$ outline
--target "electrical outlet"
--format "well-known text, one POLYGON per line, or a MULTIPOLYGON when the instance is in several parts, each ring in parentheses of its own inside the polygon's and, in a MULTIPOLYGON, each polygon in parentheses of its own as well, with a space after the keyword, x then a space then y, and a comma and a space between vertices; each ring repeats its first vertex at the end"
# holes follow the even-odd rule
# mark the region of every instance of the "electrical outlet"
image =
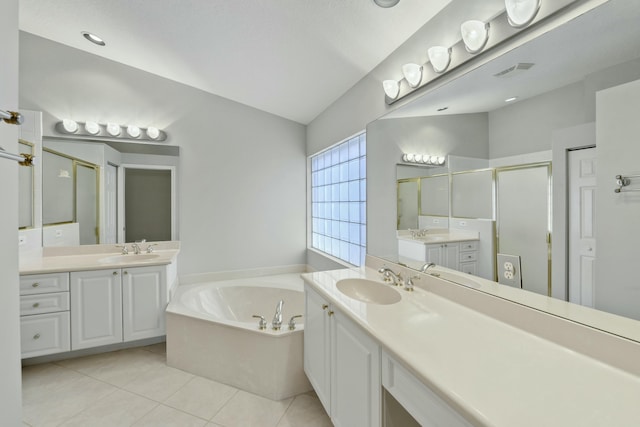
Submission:
POLYGON ((502 284, 520 288, 522 287, 522 283, 520 257, 516 255, 501 254, 497 254, 498 268, 499 269, 498 276, 498 282, 502 284))

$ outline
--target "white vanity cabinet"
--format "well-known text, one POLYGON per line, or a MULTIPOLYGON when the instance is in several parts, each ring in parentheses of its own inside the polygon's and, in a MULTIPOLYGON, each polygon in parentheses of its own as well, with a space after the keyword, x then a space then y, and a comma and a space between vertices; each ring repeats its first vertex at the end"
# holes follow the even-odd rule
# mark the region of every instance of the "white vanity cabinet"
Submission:
POLYGON ((398 239, 399 256, 405 257, 424 262, 432 262, 437 265, 471 274, 477 274, 478 246, 478 241, 463 241, 432 243, 427 243, 417 240, 398 239))
POLYGON ((51 273, 45 274, 24 275, 20 277, 20 296, 21 352, 23 358, 41 356, 70 350, 69 284, 69 273, 51 273))
POLYGON ((164 312, 167 302, 167 282, 166 265, 145 267, 75 272, 71 272, 71 349, 75 350, 159 336, 165 334, 164 312))
POLYGON ((416 378, 405 368, 384 351, 382 351, 382 385, 405 409, 422 427, 472 427, 472 425, 441 398, 416 378))
POLYGON ((306 312, 304 342, 304 369, 312 385, 335 426, 340 427, 368 427, 381 426, 380 350, 378 344, 355 324, 307 285, 305 285, 305 306, 306 312))

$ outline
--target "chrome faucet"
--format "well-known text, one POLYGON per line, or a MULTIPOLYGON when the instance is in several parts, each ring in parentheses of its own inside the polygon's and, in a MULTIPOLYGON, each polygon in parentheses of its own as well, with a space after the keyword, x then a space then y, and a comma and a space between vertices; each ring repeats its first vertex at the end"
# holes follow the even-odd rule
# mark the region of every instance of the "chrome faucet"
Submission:
POLYGON ((126 245, 116 245, 117 248, 122 248, 121 254, 123 255, 127 255, 129 253, 126 245))
POLYGON ((284 302, 285 301, 281 300, 277 303, 276 307, 276 311, 273 318, 272 322, 272 326, 273 330, 280 330, 280 329, 282 325, 282 309, 284 302))
POLYGON ((144 244, 146 241, 146 239, 143 239, 139 241, 134 241, 136 242, 132 244, 133 251, 134 249, 134 254, 138 255, 139 254, 141 253, 141 249, 140 244, 144 244))
POLYGON ((436 264, 432 262, 430 262, 423 265, 420 270, 422 273, 426 273, 426 272, 428 269, 436 266, 436 264))
POLYGON ((393 282, 394 286, 399 286, 404 284, 403 277, 402 279, 401 273, 396 273, 387 267, 383 267, 378 270, 379 273, 383 275, 383 277, 384 281, 389 282, 393 282))

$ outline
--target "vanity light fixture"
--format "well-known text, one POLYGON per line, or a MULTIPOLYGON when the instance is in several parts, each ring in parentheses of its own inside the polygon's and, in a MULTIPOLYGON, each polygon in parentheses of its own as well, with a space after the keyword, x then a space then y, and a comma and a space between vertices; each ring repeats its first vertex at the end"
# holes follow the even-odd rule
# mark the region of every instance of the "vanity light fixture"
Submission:
POLYGON ((73 133, 77 132, 79 128, 77 122, 74 121, 69 119, 65 119, 62 121, 62 125, 64 129, 67 133, 73 133))
POLYGON ((88 133, 92 135, 96 135, 100 132, 100 128, 98 124, 96 122, 88 121, 84 124, 85 129, 88 133))
POLYGON ((383 83, 383 88, 385 93, 389 98, 394 99, 398 97, 399 93, 400 86, 398 81, 394 80, 384 80, 383 83))
POLYGON ((443 46, 433 46, 428 49, 428 54, 429 60, 433 68, 436 73, 442 73, 447 70, 451 60, 451 49, 443 46))
POLYGON ((423 67, 417 64, 413 63, 407 63, 402 66, 402 72, 409 85, 413 88, 417 87, 420 83, 422 79, 422 75, 423 67))
POLYGON ((399 2, 399 0, 373 0, 376 5, 383 8, 389 8, 394 6, 398 4, 399 2))
POLYGON ((426 154, 422 154, 404 153, 401 159, 405 162, 424 165, 431 166, 444 166, 446 159, 444 156, 439 156, 426 154))
POLYGON ((120 135, 121 133, 121 126, 115 123, 107 123, 106 128, 107 133, 112 136, 116 137, 120 135))
POLYGON ((84 38, 93 43, 100 46, 105 46, 106 44, 103 39, 92 33, 87 31, 82 31, 81 34, 82 34, 84 38))
POLYGON ((133 125, 129 125, 127 128, 127 133, 130 137, 134 138, 138 138, 140 136, 141 132, 139 127, 133 125))
POLYGON ((469 20, 461 23, 461 35, 466 49, 470 54, 475 54, 481 51, 485 46, 488 40, 489 24, 478 20, 469 20))
POLYGON ((513 27, 518 28, 524 27, 531 23, 537 14, 540 8, 541 0, 505 0, 505 5, 509 24, 513 27))

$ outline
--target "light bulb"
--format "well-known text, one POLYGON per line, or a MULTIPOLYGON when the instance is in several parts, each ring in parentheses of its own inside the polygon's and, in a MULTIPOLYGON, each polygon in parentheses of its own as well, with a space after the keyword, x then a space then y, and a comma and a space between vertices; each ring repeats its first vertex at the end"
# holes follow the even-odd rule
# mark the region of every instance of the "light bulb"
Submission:
POLYGON ((389 98, 394 99, 398 97, 399 93, 399 85, 398 81, 392 80, 384 80, 383 83, 383 88, 385 93, 389 98))
POLYGON ((413 88, 417 87, 420 83, 422 78, 422 66, 414 63, 409 63, 402 66, 402 72, 409 85, 413 88))
POLYGON ((448 67, 450 63, 451 55, 451 50, 443 46, 435 46, 428 49, 428 56, 433 68, 436 73, 441 73, 445 71, 448 67))
POLYGON ((113 123, 108 123, 106 127, 107 133, 112 136, 119 136, 121 132, 121 126, 117 124, 113 123))
POLYGON ((129 125, 127 128, 127 133, 130 137, 134 138, 138 138, 139 137, 141 133, 139 127, 133 125, 129 125))
POLYGON ((100 128, 98 124, 96 122, 88 121, 87 121, 84 126, 86 131, 90 134, 92 135, 96 135, 100 132, 100 128))
POLYGON ((69 119, 64 119, 62 123, 64 130, 69 133, 73 133, 77 132, 78 128, 78 124, 74 121, 69 119))
POLYGON ((529 24, 536 16, 540 7, 540 0, 505 0, 505 5, 509 24, 513 27, 520 28, 529 24))
POLYGON ((146 130, 146 132, 147 136, 151 139, 157 139, 160 135, 160 133, 158 129, 154 127, 148 127, 146 130))
POLYGON ((478 20, 470 20, 462 23, 461 26, 461 35, 467 51, 473 54, 480 52, 485 46, 488 40, 488 36, 489 24, 478 20))

